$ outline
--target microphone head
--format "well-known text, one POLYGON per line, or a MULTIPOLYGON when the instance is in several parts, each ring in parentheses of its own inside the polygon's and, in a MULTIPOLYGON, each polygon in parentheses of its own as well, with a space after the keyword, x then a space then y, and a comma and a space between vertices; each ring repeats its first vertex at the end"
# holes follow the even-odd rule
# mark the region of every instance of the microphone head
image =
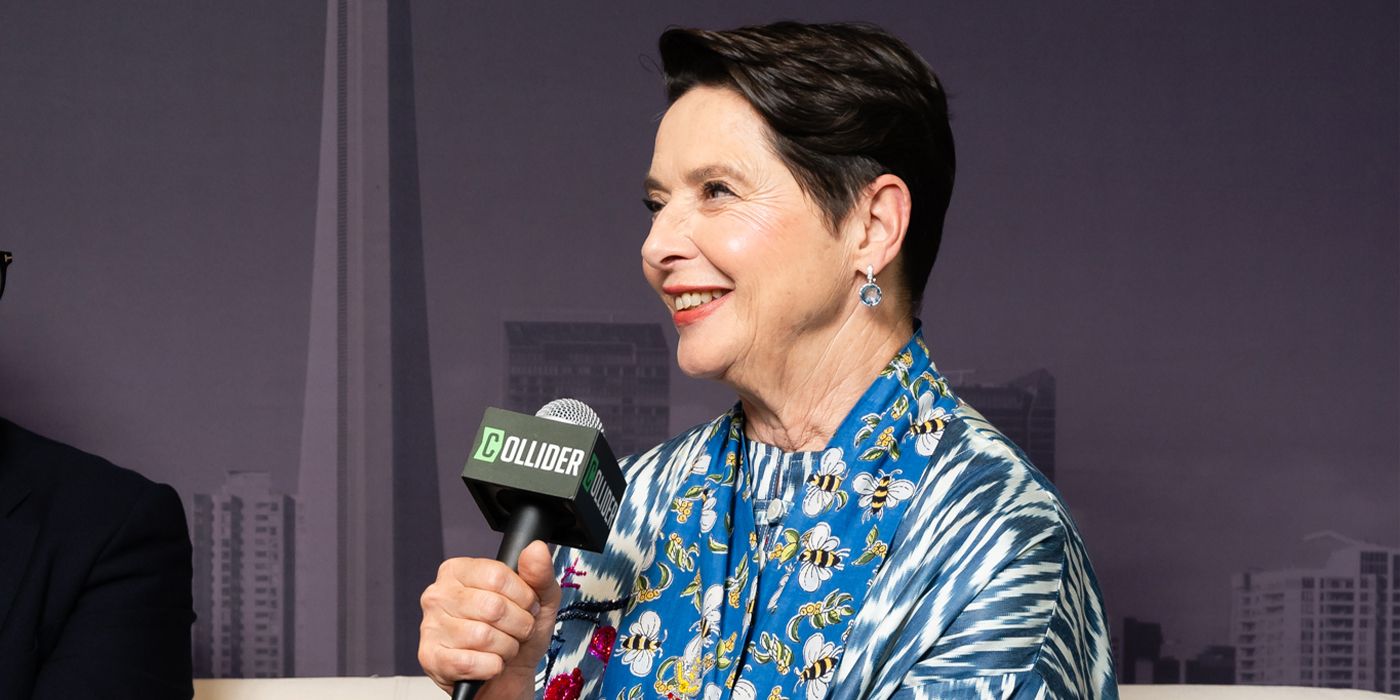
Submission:
POLYGON ((570 398, 561 398, 552 401, 540 408, 535 415, 539 417, 585 427, 605 433, 601 420, 593 409, 581 401, 570 398))

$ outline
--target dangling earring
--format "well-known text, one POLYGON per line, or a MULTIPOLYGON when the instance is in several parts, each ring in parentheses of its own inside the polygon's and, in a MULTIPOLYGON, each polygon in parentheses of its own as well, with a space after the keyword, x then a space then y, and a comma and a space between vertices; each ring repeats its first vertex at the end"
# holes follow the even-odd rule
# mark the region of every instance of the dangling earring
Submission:
POLYGON ((880 303, 883 297, 883 293, 881 287, 875 282, 875 278, 873 274, 873 266, 867 266, 867 283, 860 288, 858 293, 861 302, 869 307, 875 307, 880 303))

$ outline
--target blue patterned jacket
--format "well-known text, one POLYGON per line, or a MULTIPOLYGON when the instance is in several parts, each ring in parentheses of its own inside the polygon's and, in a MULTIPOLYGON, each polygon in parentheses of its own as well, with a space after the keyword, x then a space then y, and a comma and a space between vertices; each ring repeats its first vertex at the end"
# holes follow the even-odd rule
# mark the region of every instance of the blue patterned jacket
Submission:
MULTIPOLYGON (((890 540, 887 556, 850 628, 845 649, 826 696, 831 699, 1118 698, 1103 599, 1074 523, 1053 486, 1031 466, 1022 452, 974 410, 961 402, 920 479, 906 512, 890 540)), ((554 561, 565 592, 554 643, 536 678, 541 698, 550 681, 572 674, 582 698, 595 698, 606 662, 613 637, 598 630, 616 630, 637 577, 654 555, 656 535, 691 458, 701 452, 714 424, 701 425, 623 463, 629 487, 604 554, 560 548, 554 561)))

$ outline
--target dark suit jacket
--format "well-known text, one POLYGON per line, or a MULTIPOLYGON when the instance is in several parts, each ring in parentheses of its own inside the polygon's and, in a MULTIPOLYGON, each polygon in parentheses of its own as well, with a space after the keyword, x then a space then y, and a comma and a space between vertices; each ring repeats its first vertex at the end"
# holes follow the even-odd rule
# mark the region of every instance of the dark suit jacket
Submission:
POLYGON ((80 698, 160 700, 191 697, 190 626, 193 620, 191 593, 191 547, 181 502, 175 491, 99 458, 33 434, 0 418, 0 700, 80 698))

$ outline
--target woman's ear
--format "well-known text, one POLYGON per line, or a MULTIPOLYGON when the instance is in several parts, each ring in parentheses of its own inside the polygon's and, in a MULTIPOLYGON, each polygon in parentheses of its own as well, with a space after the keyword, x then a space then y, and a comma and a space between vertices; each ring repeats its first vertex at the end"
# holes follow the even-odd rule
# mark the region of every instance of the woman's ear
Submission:
POLYGON ((857 243, 856 258, 860 265, 860 272, 864 272, 867 265, 873 267, 878 277, 900 253, 907 230, 911 208, 911 201, 908 185, 896 175, 886 173, 879 176, 866 187, 859 208, 863 230, 857 243))

